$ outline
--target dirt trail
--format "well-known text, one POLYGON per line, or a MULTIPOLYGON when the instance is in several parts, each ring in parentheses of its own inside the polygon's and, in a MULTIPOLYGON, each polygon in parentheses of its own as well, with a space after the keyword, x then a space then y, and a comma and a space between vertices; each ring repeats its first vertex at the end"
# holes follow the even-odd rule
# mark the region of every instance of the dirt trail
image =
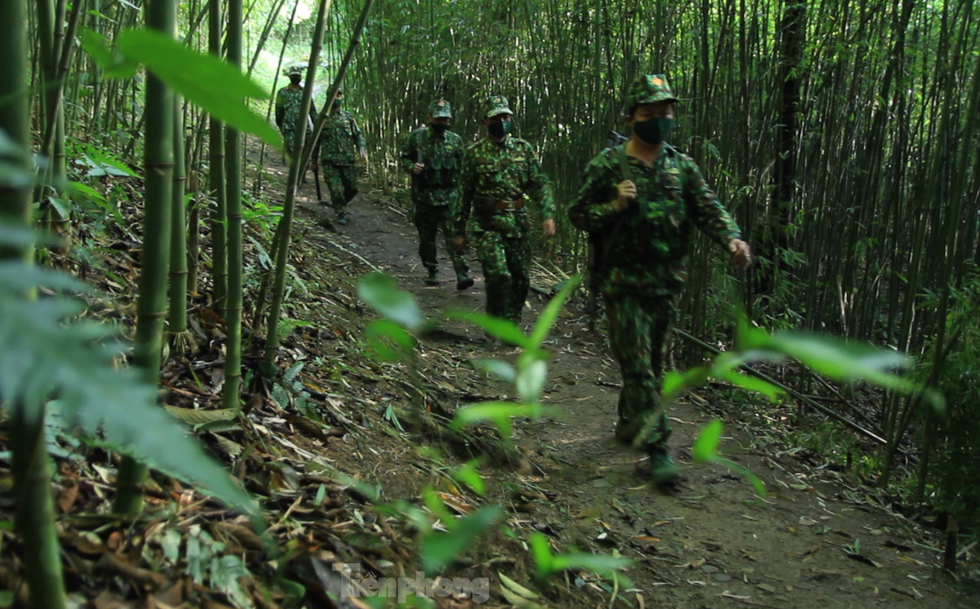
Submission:
MULTIPOLYGON (((722 452, 762 477, 770 493, 760 501, 746 480, 721 467, 692 464, 689 449, 698 430, 712 418, 726 418, 727 405, 695 396, 671 409, 673 453, 683 471, 682 485, 669 496, 647 488, 635 470, 636 454, 615 444, 613 434, 619 374, 599 334, 587 332, 584 317, 573 309, 559 320, 547 346, 553 351, 545 400, 559 410, 561 416, 515 426, 518 442, 528 449, 536 470, 519 477, 525 487, 541 491, 530 507, 511 504, 510 523, 547 532, 561 546, 610 553, 615 549, 638 562, 629 572, 640 591, 624 594, 634 606, 824 608, 882 606, 900 608, 980 606, 977 601, 952 591, 939 570, 938 535, 882 508, 849 476, 799 460, 789 451, 766 445, 728 422, 722 452)), ((474 260, 475 287, 459 294, 452 280, 437 288, 423 286, 424 269, 418 261, 415 229, 390 201, 374 190, 358 196, 350 210, 351 223, 336 234, 319 237, 332 244, 341 260, 350 260, 349 272, 356 274, 373 266, 397 278, 401 287, 413 293, 428 316, 451 308, 482 309, 484 294, 479 266, 474 260)), ((461 360, 489 356, 478 341, 483 332, 460 325, 451 330, 472 339, 422 346, 461 360)), ((312 183, 300 188, 300 216, 313 220, 333 212, 316 205, 312 183)), ((565 599, 566 606, 595 606, 610 599, 592 583, 585 583, 579 596, 565 599)), ((532 323, 543 302, 533 293, 523 325, 532 323)), ((441 276, 452 279, 452 268, 440 245, 441 276)), ((474 374, 468 380, 450 379, 469 391, 480 387, 474 374)), ((491 356, 505 358, 512 354, 498 347, 491 356)), ((506 392, 504 386, 490 384, 489 391, 506 392)))

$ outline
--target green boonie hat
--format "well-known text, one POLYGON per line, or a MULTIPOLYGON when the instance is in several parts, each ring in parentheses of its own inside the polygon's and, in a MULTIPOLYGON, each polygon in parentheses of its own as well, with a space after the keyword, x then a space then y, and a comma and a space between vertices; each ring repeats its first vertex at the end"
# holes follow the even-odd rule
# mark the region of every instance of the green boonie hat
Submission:
POLYGON ((679 101, 674 95, 664 75, 660 74, 654 75, 645 75, 638 78, 633 84, 627 97, 626 111, 631 110, 640 104, 656 103, 663 101, 671 101, 675 102, 679 101))
POLYGON ((284 71, 285 75, 289 76, 294 75, 298 75, 302 76, 303 72, 307 66, 304 64, 299 64, 288 67, 284 71))
POLYGON ((452 111, 450 103, 444 99, 439 98, 431 103, 429 109, 429 115, 434 118, 438 118, 443 117, 452 118, 452 111))
POLYGON ((502 114, 514 114, 512 110, 509 107, 508 101, 505 97, 496 95, 490 97, 487 102, 487 111, 485 114, 485 118, 490 118, 502 114))

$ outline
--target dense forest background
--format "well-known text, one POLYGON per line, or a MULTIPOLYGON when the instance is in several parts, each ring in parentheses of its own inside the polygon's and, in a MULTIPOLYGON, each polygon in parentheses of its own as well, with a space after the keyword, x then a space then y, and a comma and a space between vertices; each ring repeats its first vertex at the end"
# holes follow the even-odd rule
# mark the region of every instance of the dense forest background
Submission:
MULTIPOLYGON (((945 393, 947 417, 934 416, 922 391, 899 393, 848 385, 838 392, 840 410, 873 448, 852 455, 849 444, 814 429, 821 450, 858 460, 861 470, 914 505, 924 501, 949 512, 975 532, 980 508, 977 405, 980 352, 980 220, 980 10, 972 0, 901 2, 897 0, 595 0, 453 1, 243 0, 41 0, 4 2, 0 18, 0 52, 9 70, 0 81, 4 170, 37 172, 41 179, 8 183, 0 194, 0 215, 74 240, 74 262, 64 262, 69 246, 5 247, 0 255, 78 270, 112 246, 91 237, 128 221, 119 212, 138 190, 111 178, 143 175, 142 271, 134 364, 155 384, 162 359, 194 350, 187 335, 187 298, 205 297, 228 325, 224 408, 240 408, 243 357, 261 356, 266 374, 274 369, 289 277, 289 235, 298 170, 293 166, 285 202, 269 197, 267 158, 281 158, 270 122, 274 91, 286 84, 282 69, 298 63, 314 64, 313 103, 322 110, 333 84, 341 84, 369 143, 368 180, 395 198, 408 186, 396 159, 398 138, 420 123, 430 100, 443 96, 454 105, 454 128, 467 143, 482 136, 478 113, 487 95, 505 95, 516 112, 515 133, 537 145, 562 211, 576 194, 584 164, 607 144, 611 130, 625 132, 623 100, 629 83, 641 73, 665 73, 680 100, 672 144, 693 157, 741 226, 759 261, 749 273, 737 276, 708 241, 699 237, 692 252, 690 282, 681 304, 680 328, 711 346, 730 344, 738 307, 758 326, 829 333, 915 356, 912 378, 945 393), (161 41, 129 34, 145 25, 195 52, 222 58, 250 76, 262 90, 236 80, 219 100, 225 77, 190 68, 196 55, 160 57, 161 41), (235 109, 244 99, 265 121, 245 121, 235 109), (242 344, 243 315, 251 337, 267 326, 265 340, 242 344)), ((559 215, 559 235, 537 244, 542 265, 569 274, 585 270, 587 240, 559 215)), ((119 477, 135 489, 147 470, 126 456, 119 477)), ((803 371, 786 380, 805 395, 825 381, 803 371)), ((116 500, 120 512, 139 510, 139 492, 116 500)), ((43 424, 16 420, 25 437, 43 435, 43 424)), ((683 345, 680 359, 696 359, 683 345)))

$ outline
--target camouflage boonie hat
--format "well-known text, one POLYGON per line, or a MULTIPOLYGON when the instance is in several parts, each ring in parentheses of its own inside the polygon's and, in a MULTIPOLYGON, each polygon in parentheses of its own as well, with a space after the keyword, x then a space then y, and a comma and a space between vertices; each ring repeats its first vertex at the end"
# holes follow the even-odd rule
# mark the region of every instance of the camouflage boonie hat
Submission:
POLYGON ((298 75, 302 76, 303 72, 307 66, 306 64, 296 64, 286 68, 283 73, 288 76, 294 75, 298 75))
POLYGON ((514 114, 510 108, 506 97, 494 95, 490 97, 487 102, 487 110, 485 114, 485 118, 490 118, 502 114, 514 114))
POLYGON ((670 101, 677 102, 678 100, 674 95, 664 75, 659 74, 655 75, 645 75, 638 78, 633 84, 628 94, 626 108, 628 112, 640 104, 644 104, 655 103, 663 101, 670 101))
POLYGON ((436 118, 445 117, 452 118, 452 111, 450 103, 444 99, 440 98, 432 102, 429 107, 429 116, 436 118))

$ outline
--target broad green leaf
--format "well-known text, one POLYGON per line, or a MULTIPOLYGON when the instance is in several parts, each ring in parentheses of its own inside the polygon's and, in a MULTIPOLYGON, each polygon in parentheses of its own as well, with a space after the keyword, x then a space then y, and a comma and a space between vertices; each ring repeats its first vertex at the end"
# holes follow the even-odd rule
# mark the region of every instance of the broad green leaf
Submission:
POLYGON ((773 403, 778 402, 784 394, 783 390, 761 379, 742 374, 732 370, 725 370, 716 376, 721 379, 747 390, 757 392, 763 394, 773 403))
POLYGON ((708 368, 701 366, 690 369, 682 374, 672 370, 666 374, 661 389, 662 399, 664 403, 671 403, 689 389, 699 386, 707 380, 708 376, 708 368))
POLYGON ((516 381, 517 374, 514 368, 508 363, 500 360, 490 359, 482 359, 473 361, 474 366, 479 370, 495 375, 502 380, 512 384, 516 381))
POLYGON ((916 384, 910 380, 896 375, 894 371, 911 367, 912 359, 903 354, 833 337, 793 332, 778 332, 771 337, 772 347, 798 360, 819 374, 840 381, 864 380, 882 387, 906 393, 916 390, 916 384))
POLYGON ((502 584, 501 589, 508 589, 525 599, 535 599, 540 598, 540 595, 519 584, 504 574, 499 572, 497 572, 502 584))
POLYGON ((561 309, 571 292, 578 286, 581 281, 581 275, 576 275, 569 280, 555 297, 550 300, 536 322, 530 337, 530 342, 534 347, 539 347, 547 336, 561 309))
POLYGON ((382 320, 374 320, 366 329, 366 335, 389 339, 393 342, 401 349, 409 352, 415 349, 417 343, 416 339, 412 336, 401 326, 388 319, 382 320))
POLYGON ((137 63, 126 58, 121 54, 111 49, 105 37, 94 31, 83 27, 79 34, 82 48, 88 53, 102 70, 105 77, 110 79, 121 78, 131 78, 136 74, 137 63))
POLYGON ((442 499, 436 491, 429 486, 422 491, 422 498, 426 506, 433 515, 440 520, 445 527, 450 530, 454 530, 459 522, 454 518, 452 514, 445 505, 442 499))
POLYGON ((242 608, 253 607, 248 595, 241 587, 239 579, 251 575, 240 557, 236 555, 226 555, 219 558, 215 557, 211 559, 210 580, 212 587, 226 594, 236 607, 242 608))
POLYGON ((456 468, 451 474, 454 479, 464 484, 480 496, 484 496, 486 491, 484 479, 480 476, 477 467, 479 460, 474 459, 456 468))
POLYGON ((107 174, 119 176, 138 177, 140 176, 120 160, 111 154, 101 150, 94 146, 86 146, 84 159, 90 166, 103 169, 103 174, 95 174, 90 171, 87 175, 105 175, 107 174))
POLYGON ((510 417, 523 416, 531 417, 536 415, 541 411, 532 406, 503 402, 484 402, 469 406, 460 410, 454 418, 450 426, 454 429, 459 429, 467 425, 488 421, 494 423, 500 432, 502 437, 509 438, 511 434, 511 428, 510 417))
POLYGON ((104 211, 113 215, 117 222, 122 223, 124 222, 122 214, 97 191, 89 186, 79 182, 70 182, 70 187, 73 192, 80 196, 74 197, 77 203, 79 198, 94 204, 104 211))
POLYGON ((618 570, 631 566, 634 562, 627 558, 618 557, 595 554, 577 553, 559 554, 553 557, 552 568, 555 572, 567 569, 585 569, 603 576, 621 580, 621 585, 632 587, 632 582, 618 570))
POLYGON ((428 535, 422 540, 421 549, 423 566, 426 574, 431 575, 452 562, 459 554, 467 549, 475 539, 493 526, 500 518, 502 511, 498 506, 482 507, 474 513, 458 520, 454 529, 448 533, 435 532, 428 535))
POLYGON ((549 542, 546 536, 540 532, 535 532, 530 537, 528 541, 536 567, 536 576, 539 581, 542 581, 551 575, 554 570, 553 564, 554 558, 551 551, 549 542))
POLYGON ((156 76, 177 93, 228 125, 246 133, 254 135, 281 149, 282 141, 278 131, 260 116, 252 111, 245 102, 246 98, 263 99, 270 97, 266 91, 233 66, 210 54, 197 52, 164 34, 150 29, 126 30, 118 36, 118 46, 126 58, 143 64, 156 76))
POLYGON ((398 289, 394 279, 382 273, 375 272, 364 276, 358 281, 358 295, 361 300, 378 310, 381 314, 407 329, 415 331, 423 324, 424 319, 413 296, 408 292, 398 289))
POLYGON ((459 310, 446 312, 446 317, 465 320, 478 326, 496 338, 513 345, 525 348, 530 347, 530 342, 517 325, 508 320, 493 317, 485 314, 459 310))
POLYGON ((693 447, 693 457, 696 462, 709 462, 715 457, 723 428, 723 423, 719 420, 711 420, 701 431, 693 447))
POLYGON ((547 377, 547 364, 542 360, 533 360, 524 366, 518 371, 515 383, 515 387, 519 396, 524 402, 533 403, 539 401, 540 394, 545 384, 547 377))

